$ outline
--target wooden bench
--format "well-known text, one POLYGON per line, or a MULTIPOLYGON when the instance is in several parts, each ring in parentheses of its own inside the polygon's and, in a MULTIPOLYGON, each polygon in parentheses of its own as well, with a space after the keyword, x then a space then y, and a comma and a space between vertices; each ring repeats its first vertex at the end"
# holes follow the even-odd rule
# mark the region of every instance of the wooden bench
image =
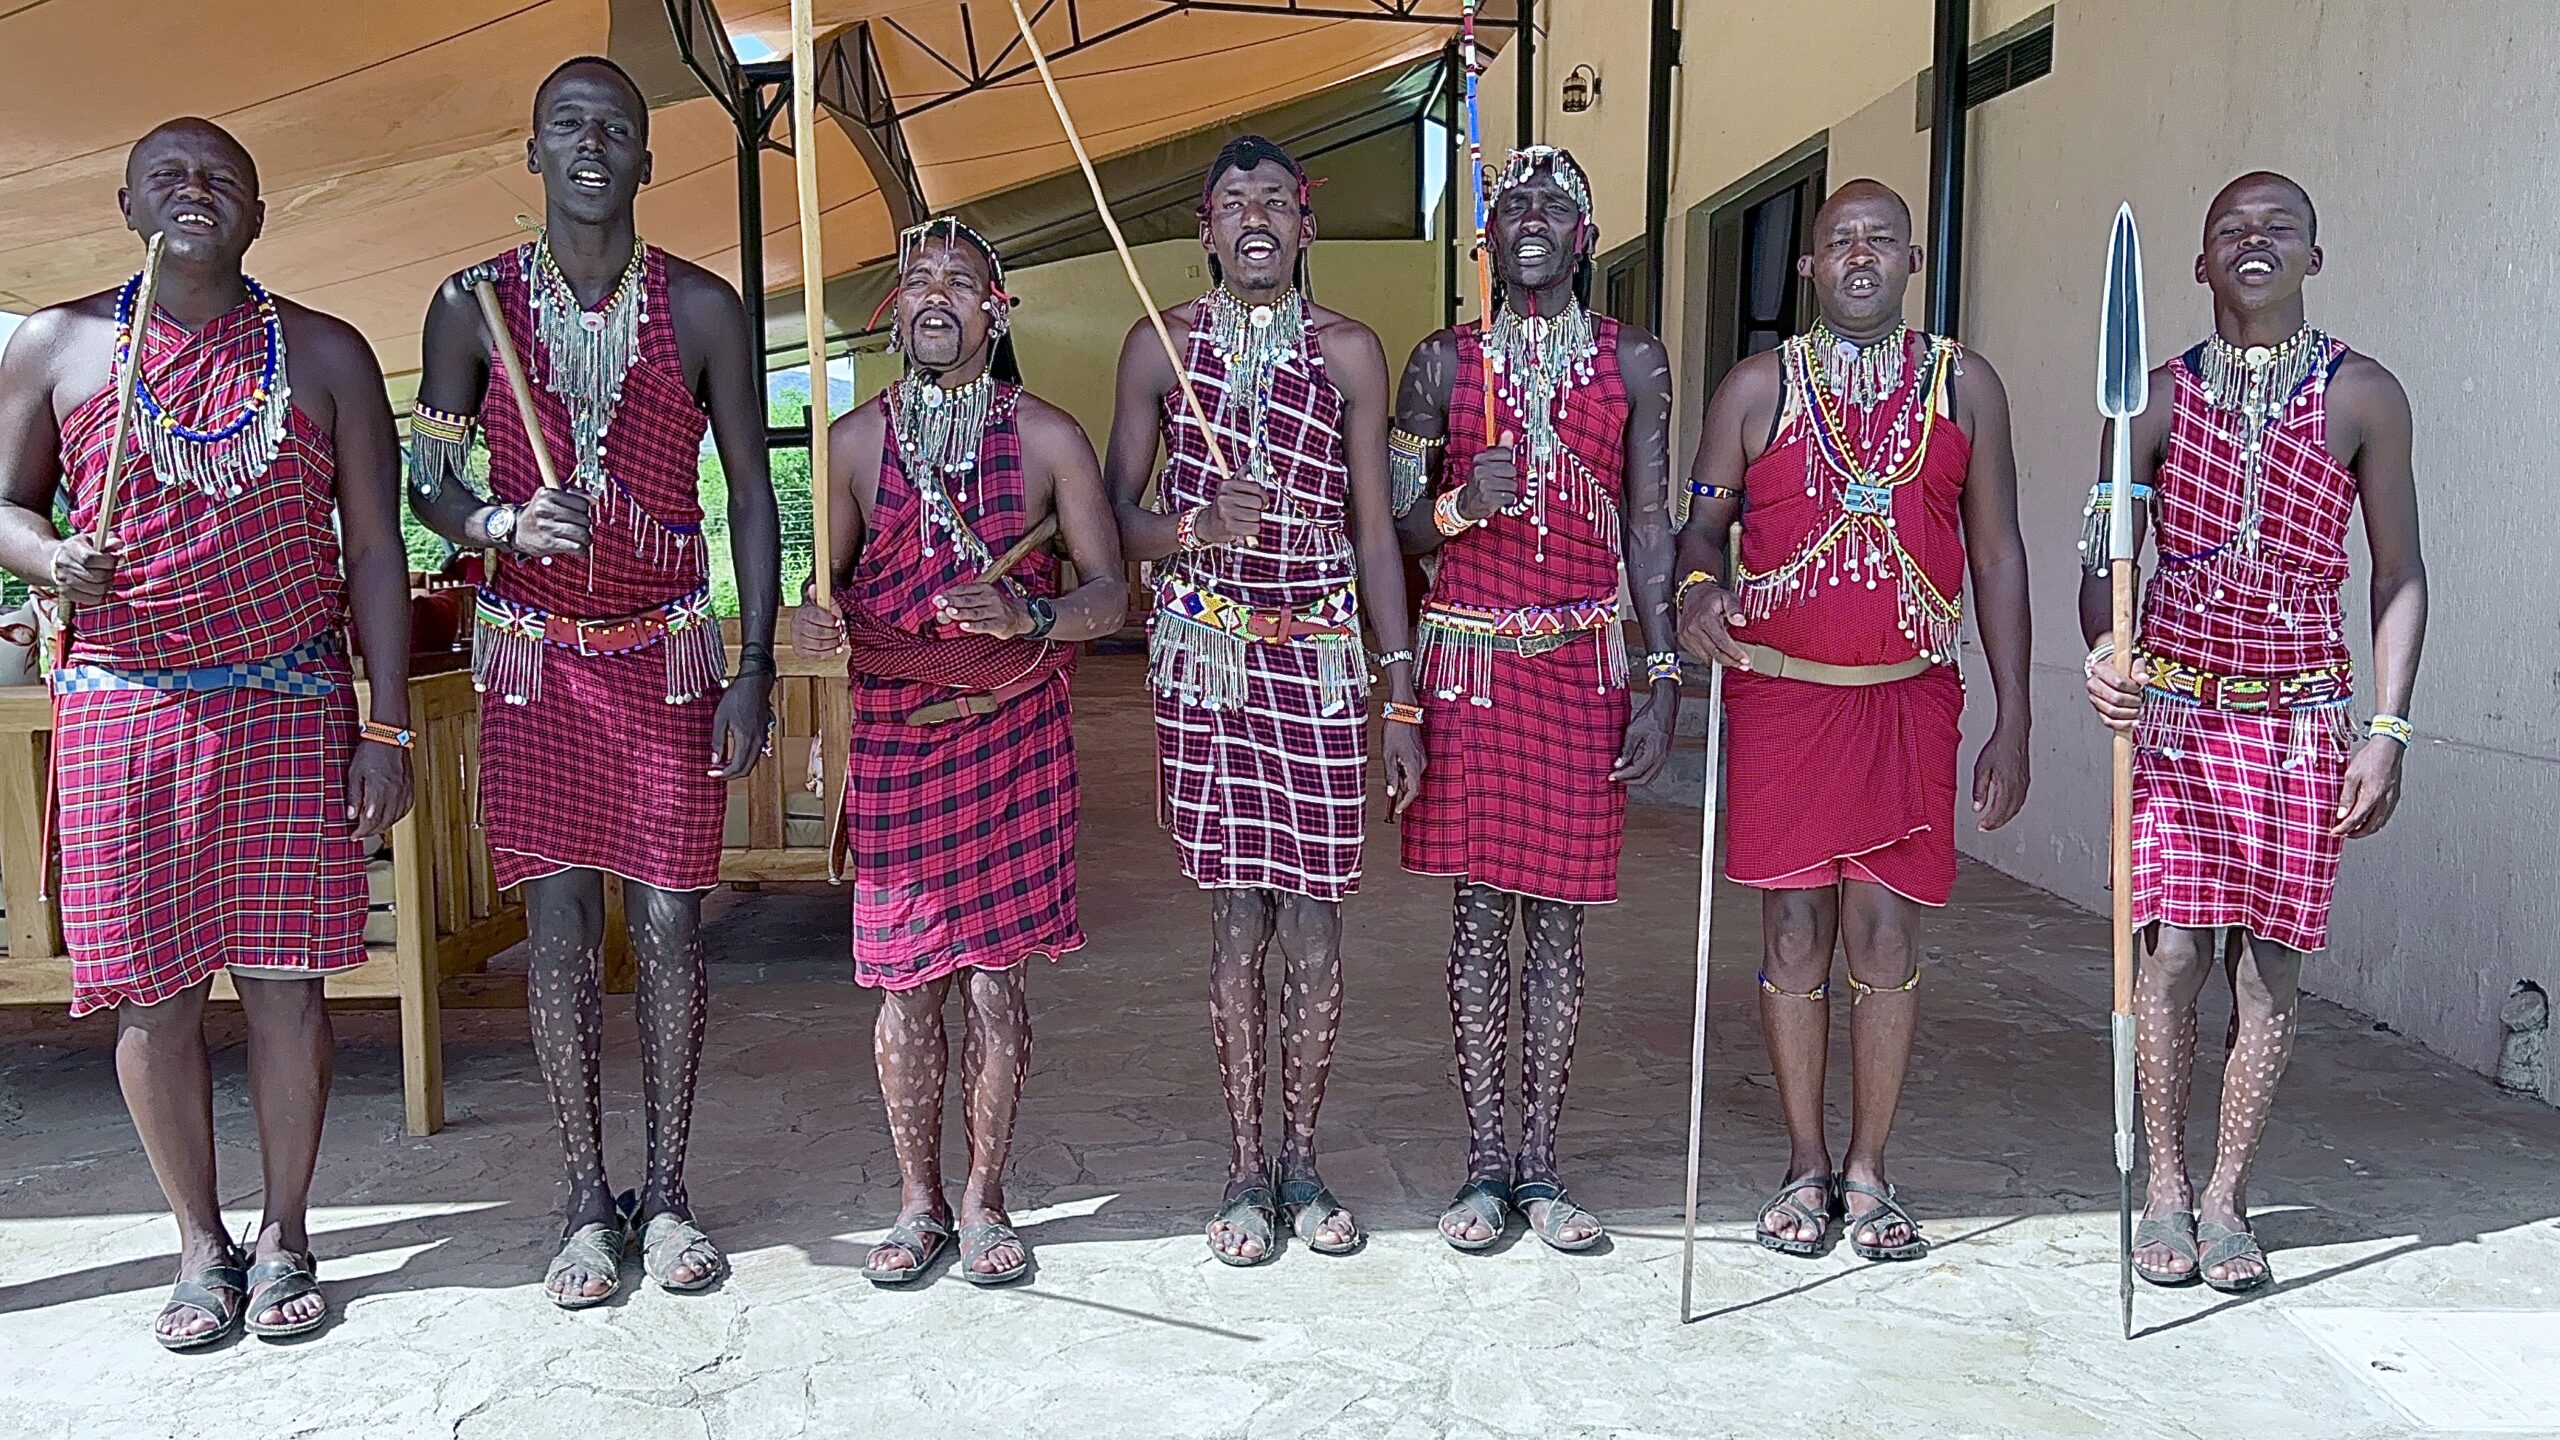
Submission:
MULTIPOLYGON (((478 699, 466 670, 417 677, 411 684, 415 805, 390 833, 396 939, 369 947, 368 963, 328 977, 324 991, 333 1002, 398 1006, 408 1131, 430 1135, 443 1126, 441 1010, 444 1006, 523 1005, 522 978, 486 974, 487 961, 525 938, 521 901, 495 887, 486 844, 477 827, 478 699)), ((67 1006, 72 998, 70 964, 44 871, 42 814, 53 721, 49 696, 42 686, 0 688, 0 896, 5 896, 7 954, 0 958, 0 1005, 67 1006)), ((225 1002, 236 998, 227 976, 217 976, 212 995, 225 1002)), ((368 685, 359 680, 359 709, 369 709, 368 685)))

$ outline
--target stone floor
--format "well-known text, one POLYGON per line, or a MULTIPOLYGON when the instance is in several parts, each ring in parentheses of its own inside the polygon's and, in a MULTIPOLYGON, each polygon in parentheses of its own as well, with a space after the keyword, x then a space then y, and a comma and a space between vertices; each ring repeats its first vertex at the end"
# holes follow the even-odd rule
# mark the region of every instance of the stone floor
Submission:
MULTIPOLYGON (((1035 978, 1039 1049, 1022 1116, 1013 1198, 1042 1269, 1026 1287, 980 1292, 943 1273, 913 1293, 876 1292, 854 1273, 897 1198, 867 1039, 874 1004, 846 979, 840 894, 720 895, 711 928, 714 1007, 690 1183, 737 1273, 702 1298, 638 1290, 584 1315, 555 1312, 536 1285, 556 1238, 551 1124, 519 1015, 449 1014, 449 1129, 428 1140, 404 1136, 392 1017, 347 1013, 315 1225, 337 1322, 311 1342, 164 1356, 145 1332, 170 1277, 173 1233, 113 1088, 107 1024, 0 1015, 0 1435, 33 1437, 1308 1436, 2368 1437, 2560 1431, 2560 1117, 2335 1008, 2314 1003, 2256 1186, 2279 1286, 2252 1300, 2144 1289, 2134 1344, 2118 1338, 2102 928, 2087 916, 1975 867, 1934 935, 1922 1036, 1896 1147, 1897 1177, 1940 1247, 1922 1264, 1785 1260, 1751 1245, 1748 1225, 1784 1154, 1751 999, 1756 909, 1738 893, 1721 894, 1695 1320, 1678 1315, 1696 825, 1693 811, 1641 805, 1631 817, 1622 902, 1590 922, 1591 988, 1566 1136, 1566 1175, 1617 1232, 1608 1250, 1564 1257, 1519 1236, 1487 1256, 1454 1254, 1431 1231, 1463 1158, 1440 977, 1446 888, 1395 871, 1389 830, 1374 834, 1369 888, 1349 907, 1350 1013, 1325 1121, 1327 1176, 1376 1234, 1361 1256, 1330 1260, 1293 1248, 1259 1271, 1214 1264, 1199 1235, 1221 1180, 1224 1125, 1202 1002, 1203 909, 1152 826, 1147 733, 1125 660, 1087 671, 1084 908, 1092 946, 1035 978)), ((245 1223, 259 1199, 236 1013, 216 1022, 227 1199, 245 1223)), ((606 1080, 625 1104, 610 1137, 620 1167, 636 1167, 636 1048, 620 1001, 606 1080)))

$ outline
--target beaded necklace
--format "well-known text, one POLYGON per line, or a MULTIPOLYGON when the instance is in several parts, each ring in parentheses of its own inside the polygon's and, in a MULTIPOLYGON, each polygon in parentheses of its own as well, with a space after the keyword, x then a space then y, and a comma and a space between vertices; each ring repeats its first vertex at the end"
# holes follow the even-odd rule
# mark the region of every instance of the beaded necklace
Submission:
MULTIPOLYGON (((1220 283, 1208 293, 1208 343, 1226 368, 1219 410, 1220 426, 1243 437, 1244 476, 1265 489, 1269 514, 1296 519, 1295 498, 1285 486, 1273 485, 1265 433, 1270 395, 1282 363, 1302 353, 1309 335, 1309 315, 1305 299, 1293 286, 1270 304, 1249 306, 1220 283)), ((1284 537, 1296 533, 1293 524, 1283 531, 1284 537)))
MULTIPOLYGON (((284 435, 290 407, 284 328, 274 298, 253 279, 242 279, 255 306, 265 345, 260 378, 236 418, 203 430, 183 425, 153 396, 138 364, 134 366, 134 396, 142 417, 141 440, 158 476, 187 484, 210 499, 229 500, 244 492, 249 482, 266 474, 272 467, 284 435)), ((147 329, 148 318, 134 315, 142 277, 137 273, 120 291, 116 310, 115 363, 119 372, 134 361, 138 330, 147 329)))
POLYGON ((2263 485, 2269 462, 2266 440, 2274 424, 2329 350, 2329 336, 2306 323, 2280 345, 2237 347, 2217 333, 2208 338, 2198 359, 2197 372, 2208 407, 2224 421, 2226 431, 2235 427, 2243 458, 2242 513, 2228 546, 2245 554, 2256 549, 2261 522, 2263 485))
POLYGON ((624 380, 640 352, 640 331, 647 322, 645 247, 635 236, 629 261, 613 291, 597 309, 585 309, 551 252, 545 233, 526 248, 525 269, 545 387, 568 408, 577 461, 569 483, 592 497, 605 491, 604 440, 620 402, 624 380))
POLYGON ((1578 507, 1598 525, 1603 521, 1588 484, 1578 484, 1581 468, 1558 432, 1557 423, 1576 387, 1593 381, 1597 351, 1596 326, 1578 298, 1555 316, 1520 316, 1506 300, 1482 338, 1487 363, 1503 403, 1519 421, 1524 493, 1504 514, 1531 517, 1537 534, 1535 558, 1543 563, 1550 495, 1565 492, 1581 502, 1578 507))
MULTIPOLYGON (((1786 341, 1781 358, 1789 394, 1800 397, 1810 438, 1806 495, 1817 500, 1830 490, 1837 513, 1782 564, 1764 572, 1738 566, 1737 591, 1749 619, 1766 619, 1822 585, 1839 586, 1844 579, 1871 590, 1888 581, 1895 583, 1899 630, 1929 661, 1952 662, 1961 634, 1961 598, 1940 591, 1901 544, 1893 504, 1895 491, 1921 473, 1955 365, 1955 345, 1943 337, 1930 336, 1917 372, 1898 361, 1897 387, 1877 397, 1877 404, 1894 404, 1893 421, 1879 432, 1873 423, 1875 406, 1834 392, 1824 326, 1815 331, 1786 341), (1843 405, 1867 419, 1862 447, 1843 405)), ((1908 333, 1898 328, 1895 335, 1907 347, 1908 333)))
POLYGON ((1905 369, 1909 330, 1907 324, 1897 323, 1889 334, 1864 344, 1842 337, 1823 320, 1816 320, 1809 341, 1822 358, 1831 385, 1859 408, 1872 409, 1893 393, 1901 383, 1905 369))
POLYGON ((973 533, 965 517, 968 480, 976 473, 983 436, 994 409, 996 387, 992 377, 984 373, 965 385, 948 389, 911 370, 894 386, 887 409, 902 468, 916 489, 924 516, 923 553, 934 554, 933 532, 938 528, 973 568, 983 569, 991 558, 984 543, 973 533))

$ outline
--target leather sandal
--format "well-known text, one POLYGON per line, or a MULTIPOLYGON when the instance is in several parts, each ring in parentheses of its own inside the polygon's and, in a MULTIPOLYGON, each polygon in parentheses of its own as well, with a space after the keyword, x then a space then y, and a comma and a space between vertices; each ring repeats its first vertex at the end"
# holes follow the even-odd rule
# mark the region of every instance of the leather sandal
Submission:
POLYGON ((1829 1227, 1839 1213, 1835 1176, 1824 1174, 1795 1177, 1785 1182, 1762 1207, 1754 1232, 1756 1243, 1771 1251, 1795 1257, 1820 1257, 1830 1242, 1829 1227), (1772 1216, 1784 1218, 1799 1227, 1812 1226, 1817 1231, 1813 1239, 1790 1238, 1772 1231, 1767 1224, 1772 1216), (1825 1198, 1820 1212, 1804 1202, 1800 1192, 1818 1189, 1825 1198))
POLYGON ((2244 1295, 2266 1288, 2272 1281, 2272 1272, 2266 1253, 2252 1232, 2245 1229, 2231 1229, 2208 1219, 2197 1223, 2196 1236, 2201 1245, 2196 1273, 2208 1287, 2221 1294, 2244 1295), (2253 1261, 2259 1266, 2254 1274, 2217 1280, 2210 1272, 2214 1266, 2226 1266, 2239 1261, 2253 1261))
POLYGON ((694 1222, 671 1211, 662 1211, 645 1222, 639 1242, 644 1273, 666 1291, 673 1293, 699 1293, 719 1283, 727 1271, 726 1258, 694 1222), (689 1252, 708 1251, 712 1258, 707 1268, 691 1282, 680 1282, 672 1278, 677 1266, 689 1252))
POLYGON ((877 1268, 867 1265, 860 1273, 875 1286, 896 1287, 911 1284, 922 1278, 935 1259, 954 1238, 948 1223, 937 1215, 925 1211, 897 1222, 874 1248, 892 1247, 905 1251, 914 1263, 905 1267, 877 1268))
POLYGON ((969 1284, 983 1287, 1007 1284, 1022 1279, 1030 1273, 1032 1266, 1029 1248, 1007 1222, 990 1220, 962 1226, 958 1235, 958 1271, 969 1284), (1007 1243, 1013 1244, 1024 1257, 1011 1267, 993 1272, 981 1272, 977 1263, 993 1250, 1007 1243))
POLYGON ((226 1247, 220 1259, 178 1280, 154 1323, 153 1337, 166 1350, 181 1353, 204 1349, 227 1341, 242 1327, 248 1287, 239 1251, 226 1247), (179 1309, 198 1310, 216 1322, 213 1328, 198 1335, 169 1335, 158 1329, 158 1320, 179 1309))
POLYGON ((307 1334, 326 1323, 329 1313, 325 1303, 320 1311, 306 1319, 269 1325, 260 1323, 258 1316, 297 1298, 321 1293, 316 1277, 316 1261, 310 1254, 289 1254, 255 1264, 245 1273, 248 1287, 247 1302, 242 1312, 244 1327, 249 1334, 269 1341, 307 1334))
POLYGON ((1453 1248, 1468 1253, 1482 1252, 1498 1243, 1504 1235, 1511 1206, 1512 1192, 1508 1181, 1498 1178, 1472 1179, 1459 1190, 1442 1217, 1438 1228, 1442 1238, 1453 1248), (1463 1213, 1480 1220, 1491 1232, 1481 1240, 1463 1239, 1451 1233, 1447 1221, 1463 1213))
POLYGON ((2197 1283, 2202 1277, 2196 1219, 2191 1211, 2180 1210, 2156 1218, 2146 1217, 2140 1219, 2134 1232, 2133 1269, 2138 1276, 2151 1285, 2163 1288, 2177 1288, 2197 1283), (2156 1269, 2142 1264, 2141 1251, 2147 1247, 2164 1248, 2187 1263, 2183 1269, 2156 1269))
POLYGON ((1855 1253, 1869 1261, 1906 1261, 1925 1257, 1930 1245, 1920 1234, 1920 1223, 1899 1203, 1896 1188, 1889 1184, 1879 1188, 1842 1177, 1835 1181, 1835 1206, 1843 1218, 1844 1230, 1855 1253), (1909 1240, 1891 1247, 1859 1240, 1859 1231, 1876 1232, 1897 1222, 1909 1232, 1909 1240), (1879 1201, 1875 1208, 1852 1216, 1846 1209, 1846 1195, 1855 1194, 1879 1201))
POLYGON ((613 1298, 621 1289, 620 1264, 628 1245, 628 1218, 618 1211, 612 1220, 584 1225, 569 1234, 545 1271, 544 1290, 553 1303, 564 1310, 580 1310, 600 1305, 613 1298), (554 1282, 571 1270, 581 1270, 607 1280, 605 1292, 595 1295, 557 1289, 554 1282))
POLYGON ((1366 1237, 1348 1210, 1319 1179, 1310 1178, 1284 1180, 1279 1187, 1280 1210, 1296 1237, 1315 1254, 1334 1256, 1348 1255, 1363 1248, 1366 1237), (1352 1220, 1352 1232, 1349 1240, 1329 1241, 1321 1239, 1326 1223, 1338 1215, 1352 1220))
POLYGON ((1607 1237, 1598 1217, 1575 1203, 1560 1184, 1545 1180, 1523 1180, 1513 1186, 1512 1201, 1533 1234, 1550 1248, 1567 1253, 1588 1251, 1607 1237), (1592 1233, 1578 1240, 1569 1241, 1559 1238, 1577 1217, 1591 1223, 1592 1233), (1543 1221, 1531 1211, 1533 1206, 1544 1206, 1543 1221))
POLYGON ((1252 1267, 1269 1263, 1277 1254, 1277 1201, 1267 1179, 1258 1178, 1224 1202, 1209 1224, 1209 1242, 1213 1255, 1222 1263, 1237 1267, 1252 1267), (1230 1252, 1216 1242, 1215 1231, 1222 1225, 1258 1242, 1263 1249, 1260 1255, 1250 1257, 1230 1252))

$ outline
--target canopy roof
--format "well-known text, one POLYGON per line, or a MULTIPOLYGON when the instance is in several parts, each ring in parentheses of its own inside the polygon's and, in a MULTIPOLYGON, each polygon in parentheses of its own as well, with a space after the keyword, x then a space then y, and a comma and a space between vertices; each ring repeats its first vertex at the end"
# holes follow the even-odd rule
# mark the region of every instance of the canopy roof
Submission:
MULTIPOLYGON (((653 242, 738 278, 738 121, 774 101, 770 69, 737 61, 789 47, 787 0, 673 0, 438 0, 434 5, 242 0, 182 8, 157 0, 22 0, 0 11, 0 48, 14 72, 0 92, 0 309, 27 310, 113 284, 137 262, 114 202, 129 144, 165 118, 198 113, 229 127, 259 160, 269 219, 249 268, 275 289, 358 324, 395 379, 416 370, 419 325, 430 291, 447 273, 514 243, 541 214, 541 188, 522 158, 533 89, 561 59, 605 53, 634 73, 651 101, 655 180, 639 199, 639 228, 653 242)), ((902 217, 996 198, 1073 166, 1004 0, 817 0, 823 94, 835 119, 819 136, 828 274, 842 277, 891 254, 902 217)), ((1034 22, 1089 146, 1097 156, 1124 155, 1432 54, 1447 42, 1457 0, 1040 0, 1034 22)), ((798 288, 800 249, 789 153, 764 150, 764 280, 775 293, 798 288)), ((1489 26, 1507 24, 1509 0, 1485 5, 1489 26)), ((768 132, 789 146, 786 115, 768 132)))

